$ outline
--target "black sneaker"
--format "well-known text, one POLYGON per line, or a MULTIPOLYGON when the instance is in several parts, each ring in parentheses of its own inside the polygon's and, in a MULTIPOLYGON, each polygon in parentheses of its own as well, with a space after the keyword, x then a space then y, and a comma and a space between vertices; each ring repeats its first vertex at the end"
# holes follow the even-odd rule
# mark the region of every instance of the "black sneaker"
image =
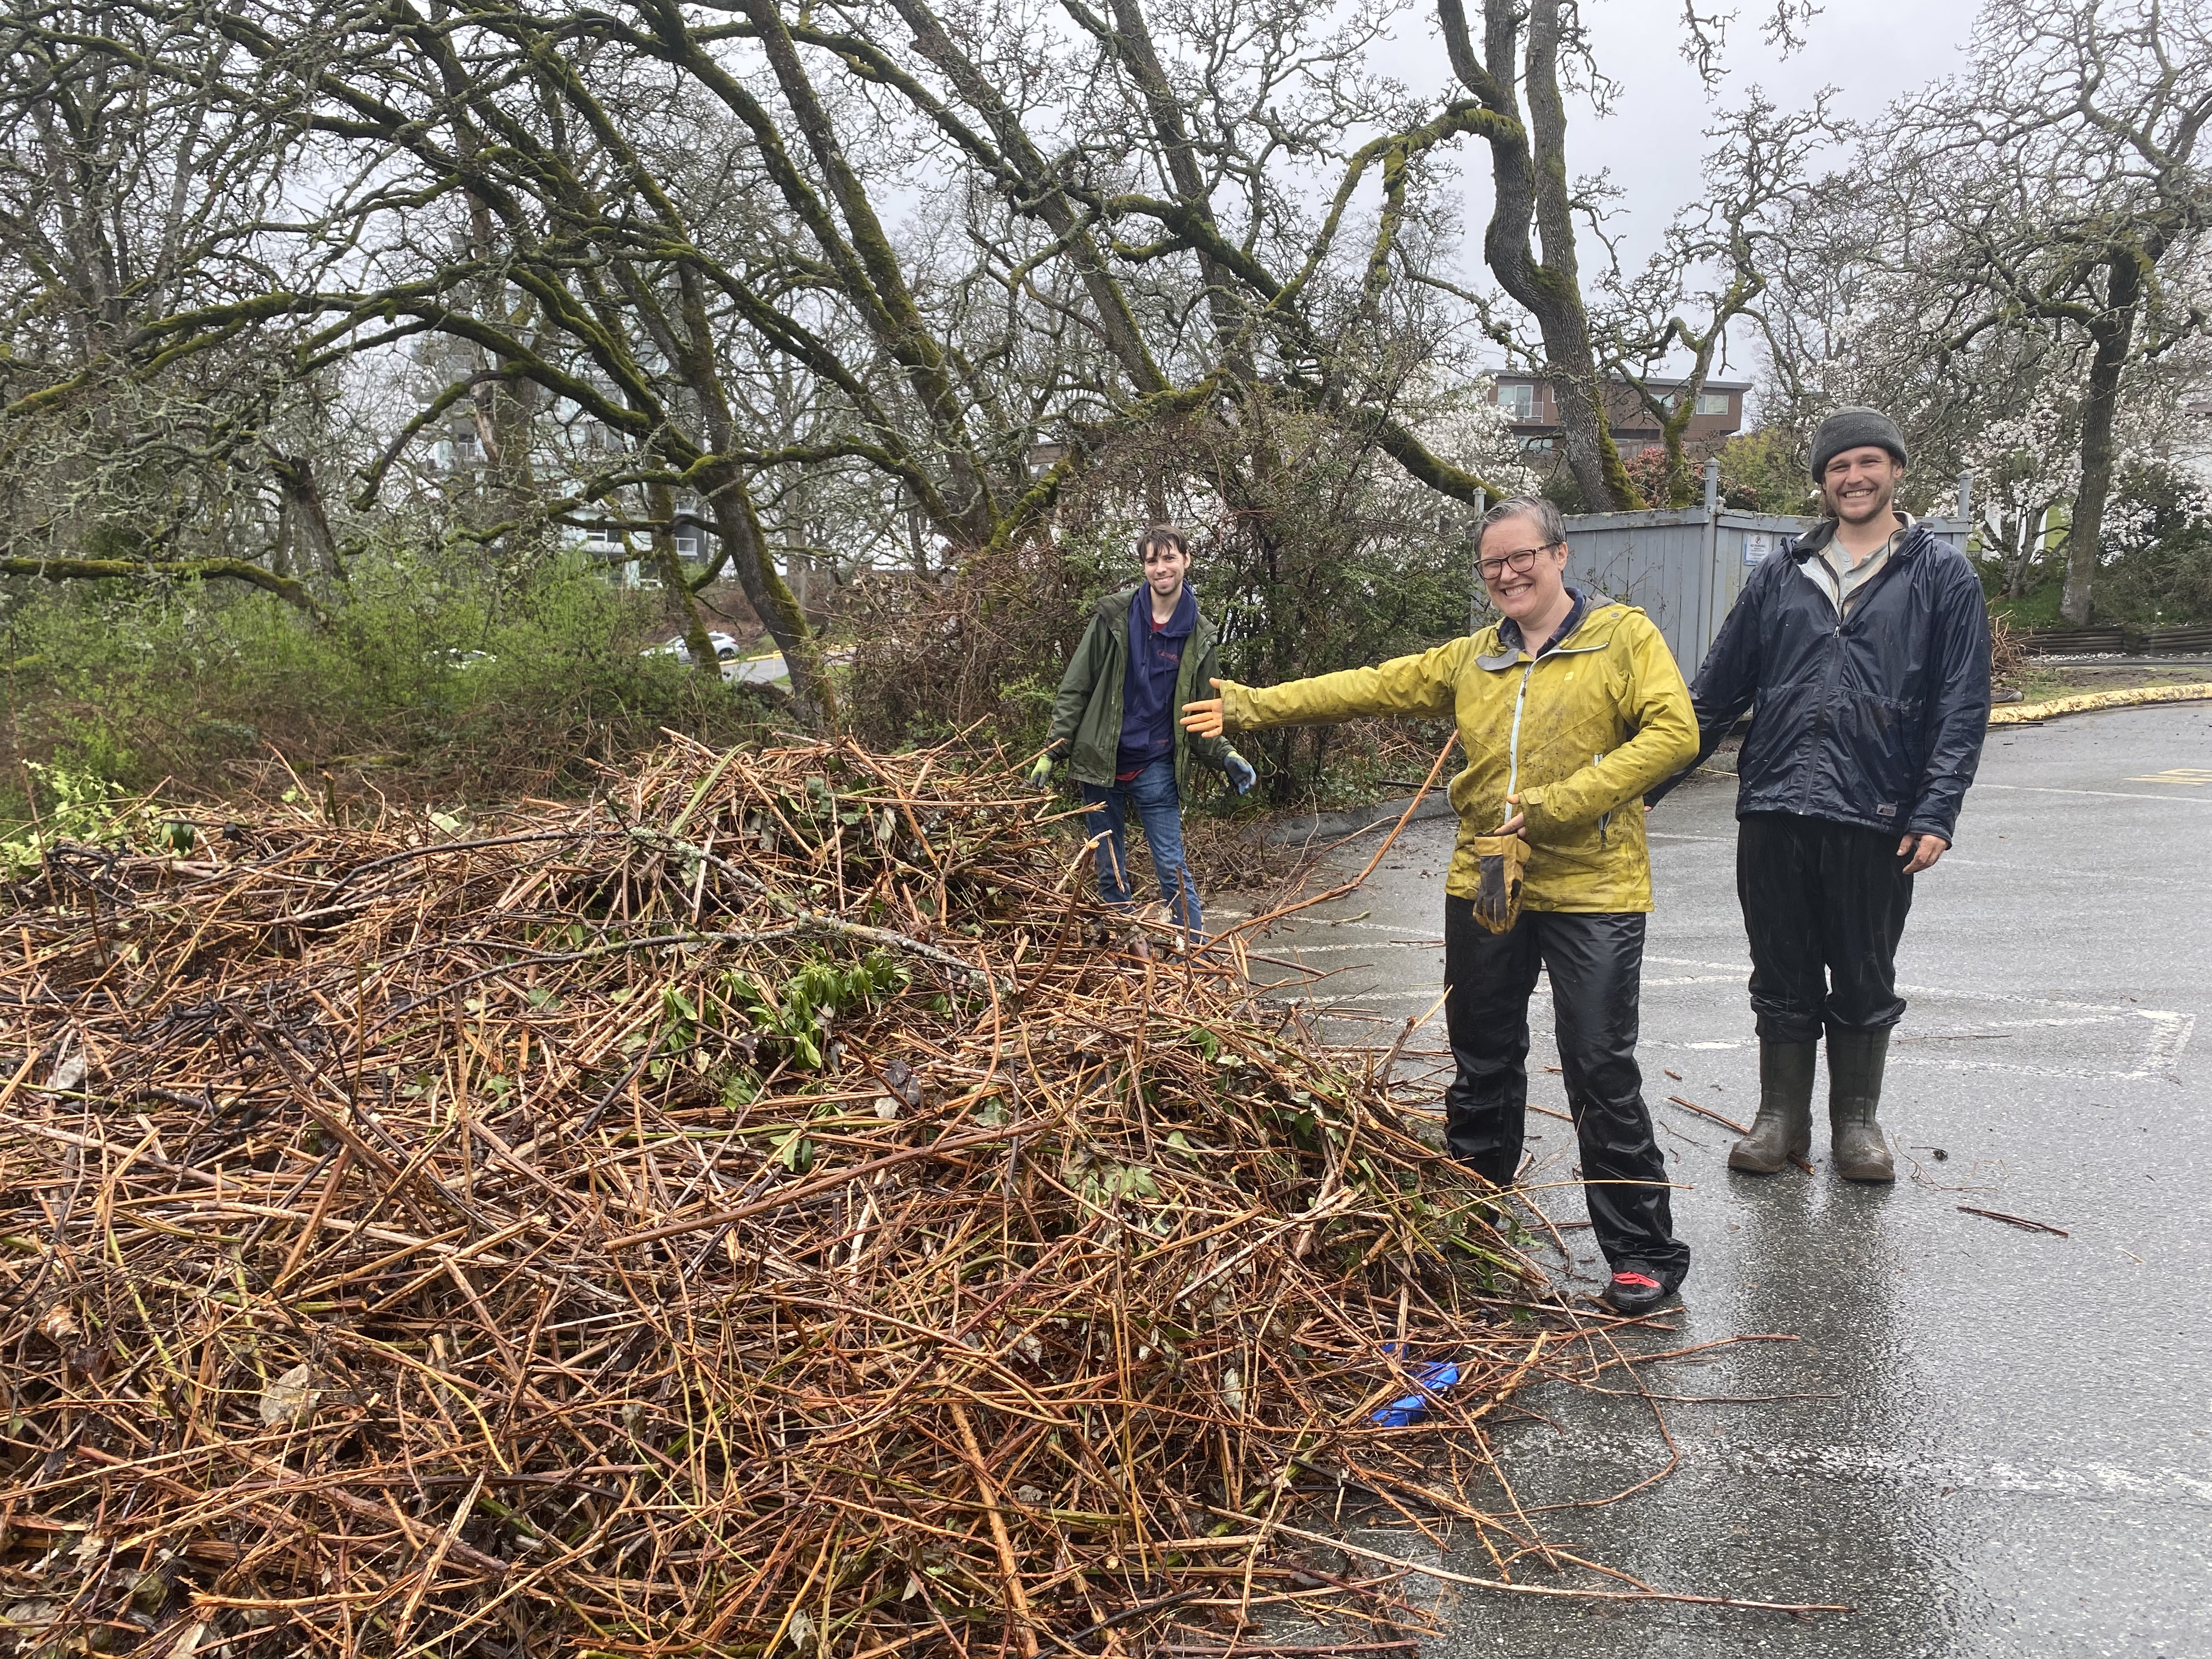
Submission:
POLYGON ((1680 1281, 1680 1274, 1662 1274, 1641 1263, 1631 1261, 1614 1272, 1601 1298, 1618 1313, 1631 1316, 1647 1313, 1674 1293, 1680 1281))

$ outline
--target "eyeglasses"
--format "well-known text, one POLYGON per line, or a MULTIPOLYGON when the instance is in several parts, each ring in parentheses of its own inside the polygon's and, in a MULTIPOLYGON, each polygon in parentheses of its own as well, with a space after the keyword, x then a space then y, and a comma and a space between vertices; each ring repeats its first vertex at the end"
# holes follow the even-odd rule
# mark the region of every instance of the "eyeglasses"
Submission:
POLYGON ((1514 574, 1525 574, 1532 569, 1540 554, 1565 544, 1555 542, 1514 551, 1498 558, 1479 560, 1477 565, 1480 574, 1486 582, 1496 581, 1510 568, 1514 574))

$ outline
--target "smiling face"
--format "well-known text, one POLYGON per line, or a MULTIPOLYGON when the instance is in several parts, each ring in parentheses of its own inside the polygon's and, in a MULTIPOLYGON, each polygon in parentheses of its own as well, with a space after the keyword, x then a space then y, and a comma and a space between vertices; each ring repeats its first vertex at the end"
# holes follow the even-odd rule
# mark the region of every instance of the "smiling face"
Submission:
POLYGON ((1889 451, 1877 445, 1866 445, 1838 453, 1829 460, 1821 478, 1823 494, 1831 512, 1844 525, 1863 525, 1891 512, 1897 485, 1905 469, 1889 451))
POLYGON ((1191 562, 1188 552, 1173 542, 1154 539, 1146 544, 1140 550, 1145 578, 1157 604, 1163 601, 1171 605, 1180 597, 1191 562))
POLYGON ((1552 617, 1564 599, 1564 570, 1568 551, 1564 543, 1542 546, 1543 533, 1531 516, 1517 515, 1492 523, 1484 532, 1480 552, 1481 574, 1490 598, 1499 611, 1522 626, 1552 617))

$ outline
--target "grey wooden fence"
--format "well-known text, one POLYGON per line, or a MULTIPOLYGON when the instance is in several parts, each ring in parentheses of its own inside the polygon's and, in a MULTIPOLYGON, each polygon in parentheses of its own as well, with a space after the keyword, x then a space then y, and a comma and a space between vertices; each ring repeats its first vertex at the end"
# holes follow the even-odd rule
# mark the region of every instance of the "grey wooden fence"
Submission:
MULTIPOLYGON (((1818 521, 1811 518, 1739 511, 1718 505, 1718 463, 1708 462, 1705 474, 1705 505, 1698 508, 1573 515, 1565 519, 1570 550, 1568 580, 1577 586, 1595 589, 1643 608, 1658 625, 1686 677, 1693 677, 1752 568, 1775 552, 1784 537, 1809 531, 1818 521)), ((1938 537, 1963 550, 1969 524, 1970 479, 1961 479, 1957 516, 1924 520, 1938 537)), ((1479 574, 1474 577, 1473 611, 1479 616, 1485 604, 1479 574)))

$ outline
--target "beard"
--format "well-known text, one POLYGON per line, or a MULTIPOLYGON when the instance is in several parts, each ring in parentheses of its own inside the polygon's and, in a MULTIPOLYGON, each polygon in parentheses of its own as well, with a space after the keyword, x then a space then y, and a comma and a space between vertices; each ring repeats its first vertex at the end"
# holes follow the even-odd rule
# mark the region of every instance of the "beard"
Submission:
MULTIPOLYGON (((1824 484, 1820 492, 1825 516, 1839 521, 1842 516, 1835 493, 1824 484)), ((1877 501, 1873 511, 1869 516, 1879 516, 1884 510, 1893 510, 1896 489, 1893 483, 1886 491, 1877 492, 1877 501)))

